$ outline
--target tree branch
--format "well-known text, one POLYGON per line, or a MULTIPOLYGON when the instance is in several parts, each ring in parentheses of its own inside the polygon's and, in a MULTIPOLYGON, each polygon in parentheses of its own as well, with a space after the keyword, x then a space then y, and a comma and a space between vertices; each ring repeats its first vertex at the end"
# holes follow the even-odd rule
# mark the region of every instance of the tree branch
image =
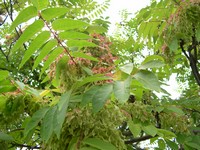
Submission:
POLYGON ((144 136, 136 138, 131 139, 127 141, 125 141, 125 144, 131 144, 137 142, 139 142, 147 140, 151 138, 153 138, 153 136, 149 135, 145 135, 147 136, 144 136))
POLYGON ((12 72, 12 70, 8 68, 6 68, 0 67, 0 70, 5 70, 11 72, 12 72))
POLYGON ((181 39, 180 42, 180 46, 182 51, 188 60, 190 59, 184 48, 184 42, 185 44, 184 40, 181 39))
POLYGON ((0 45, 0 49, 1 53, 5 56, 7 62, 9 62, 8 55, 6 55, 6 54, 3 50, 1 46, 0 45))
POLYGON ((10 148, 14 147, 18 147, 32 149, 41 149, 41 147, 36 145, 37 146, 32 146, 23 144, 19 144, 19 143, 14 142, 10 144, 12 144, 12 147, 10 148))
POLYGON ((8 17, 8 15, 6 15, 6 16, 2 22, 1 21, 0 26, 4 24, 8 17))
POLYGON ((190 62, 190 66, 192 70, 192 72, 198 85, 200 86, 200 76, 197 65, 198 61, 197 60, 197 48, 198 42, 196 42, 196 39, 193 35, 192 40, 192 45, 190 45, 188 46, 188 50, 187 50, 189 54, 189 56, 186 52, 184 48, 184 42, 185 41, 181 40, 180 45, 182 51, 189 61, 190 62), (192 54, 192 50, 194 50, 194 54, 192 54))

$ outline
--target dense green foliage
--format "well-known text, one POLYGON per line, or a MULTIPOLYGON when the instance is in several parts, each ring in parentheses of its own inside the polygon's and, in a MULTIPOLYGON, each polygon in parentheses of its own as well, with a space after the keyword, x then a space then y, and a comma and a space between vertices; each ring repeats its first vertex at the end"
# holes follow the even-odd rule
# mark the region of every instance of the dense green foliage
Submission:
POLYGON ((199 66, 200 26, 200 0, 152 0, 151 5, 141 9, 133 18, 128 19, 126 11, 122 14, 122 21, 118 26, 118 30, 112 37, 108 35, 109 21, 101 16, 109 5, 109 1, 100 4, 92 0, 40 0, 31 0, 27 1, 21 0, 0 0, 0 7, 0 117, 0 149, 18 149, 16 148, 55 150, 59 149, 78 150, 110 150, 139 149, 144 146, 143 141, 149 140, 151 144, 156 144, 155 149, 182 149, 191 150, 200 149, 200 100, 199 95, 200 75, 198 70, 199 66), (176 74, 178 83, 185 85, 178 100, 172 100, 168 92, 163 87, 172 74, 176 74), (162 98, 155 93, 162 93, 162 98))

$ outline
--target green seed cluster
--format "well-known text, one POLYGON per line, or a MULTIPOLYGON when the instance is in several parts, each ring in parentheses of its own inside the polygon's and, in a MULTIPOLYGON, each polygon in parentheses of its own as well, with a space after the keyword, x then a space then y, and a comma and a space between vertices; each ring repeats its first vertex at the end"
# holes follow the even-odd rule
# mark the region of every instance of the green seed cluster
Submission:
POLYGON ((87 138, 91 138, 93 137, 98 138, 102 140, 107 141, 111 143, 117 147, 119 149, 126 149, 126 146, 124 145, 123 138, 120 131, 118 129, 124 119, 123 115, 118 107, 113 107, 106 108, 108 107, 106 107, 99 112, 95 114, 94 114, 90 108, 76 108, 69 112, 67 114, 66 120, 63 127, 61 137, 59 140, 55 137, 50 140, 52 141, 48 143, 45 148, 51 150, 58 149, 62 150, 70 148, 73 142, 75 144, 77 149, 87 146, 82 143, 83 140, 87 138))
POLYGON ((186 117, 188 116, 181 116, 174 113, 161 113, 160 116, 161 123, 161 127, 168 130, 171 130, 177 133, 189 133, 189 127, 190 123, 188 118, 186 117))
POLYGON ((180 6, 177 10, 175 14, 172 14, 168 21, 168 24, 164 32, 164 38, 167 44, 168 43, 170 42, 175 38, 179 40, 181 39, 185 41, 186 43, 191 41, 192 40, 192 36, 195 36, 196 34, 197 28, 199 27, 200 23, 200 2, 198 1, 196 2, 182 2, 180 6))

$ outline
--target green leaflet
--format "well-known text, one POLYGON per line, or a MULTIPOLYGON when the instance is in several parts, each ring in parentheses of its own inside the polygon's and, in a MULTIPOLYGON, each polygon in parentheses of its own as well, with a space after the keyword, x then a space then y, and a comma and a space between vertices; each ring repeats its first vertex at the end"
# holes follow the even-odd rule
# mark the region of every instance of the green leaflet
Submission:
POLYGON ((96 74, 97 75, 93 75, 85 78, 81 80, 76 82, 73 86, 73 89, 76 89, 88 83, 97 82, 98 81, 107 80, 111 78, 103 76, 102 75, 96 74))
POLYGON ((156 55, 152 55, 145 58, 145 59, 139 67, 139 69, 143 69, 154 68, 159 68, 164 66, 165 65, 163 57, 156 55))
POLYGON ((85 30, 91 34, 96 33, 104 33, 108 30, 107 29, 101 26, 90 26, 85 30))
POLYGON ((67 19, 58 19, 56 20, 52 23, 52 25, 53 29, 58 30, 64 30, 79 29, 83 29, 81 28, 85 27, 89 26, 89 24, 85 22, 79 20, 67 19))
POLYGON ((161 91, 160 84, 160 83, 155 75, 155 74, 152 73, 152 72, 145 70, 140 70, 140 71, 136 73, 133 77, 141 83, 142 83, 144 87, 148 89, 153 90, 160 92, 161 91))
POLYGON ((126 64, 120 67, 119 69, 124 72, 130 75, 132 73, 133 69, 133 63, 129 63, 127 64, 126 64))
POLYGON ((130 91, 131 77, 129 77, 125 80, 123 81, 115 81, 114 84, 113 88, 115 96, 119 101, 119 102, 123 102, 122 103, 127 101, 130 95, 130 91))
POLYGON ((138 32, 140 33, 138 33, 140 38, 141 36, 142 38, 143 33, 144 35, 144 31, 146 27, 147 22, 146 24, 146 22, 142 22, 139 27, 138 32))
POLYGON ((158 142, 158 147, 161 149, 166 149, 166 145, 164 141, 165 140, 159 139, 158 142))
POLYGON ((52 49, 53 48, 57 45, 57 41, 54 39, 49 41, 48 41, 45 46, 41 49, 41 51, 39 55, 36 59, 33 66, 32 70, 34 70, 44 58, 52 49))
POLYGON ((166 64, 162 61, 158 60, 152 60, 141 64, 139 67, 139 69, 143 69, 154 68, 159 68, 164 66, 166 64))
POLYGON ((176 143, 169 140, 165 140, 167 144, 170 148, 174 150, 178 150, 179 149, 177 144, 176 143))
POLYGON ((88 60, 94 61, 98 62, 98 59, 89 55, 86 54, 82 52, 73 52, 72 55, 73 57, 77 57, 84 58, 88 60))
POLYGON ((7 100, 7 97, 3 95, 0 95, 0 112, 1 112, 5 109, 7 100))
POLYGON ((23 43, 27 41, 37 33, 43 28, 44 24, 42 20, 38 20, 34 22, 34 23, 27 27, 23 33, 20 37, 15 44, 12 49, 12 52, 16 50, 21 47, 23 43))
POLYGON ((92 102, 93 98, 94 100, 95 95, 99 88, 99 86, 94 86, 92 87, 87 91, 83 94, 83 98, 81 104, 83 106, 87 105, 88 103, 92 102))
POLYGON ((168 45, 171 51, 176 51, 177 50, 179 45, 178 46, 178 41, 176 37, 174 37, 170 42, 168 45))
POLYGON ((88 39, 93 38, 87 34, 82 33, 80 32, 70 31, 67 31, 59 33, 59 37, 62 39, 88 39))
POLYGON ((51 107, 46 113, 42 121, 41 128, 41 132, 40 130, 42 140, 46 142, 48 141, 52 134, 54 129, 54 116, 57 109, 57 107, 55 106, 53 107, 51 107))
POLYGON ((85 40, 68 40, 67 43, 68 47, 80 47, 78 48, 87 47, 96 47, 97 45, 91 42, 89 42, 85 40))
POLYGON ((160 24, 155 22, 151 23, 153 24, 150 30, 150 34, 149 32, 150 36, 153 36, 157 34, 158 32, 158 27, 160 24))
POLYGON ((54 131, 57 136, 58 140, 60 137, 60 135, 63 123, 65 119, 68 106, 71 94, 71 91, 67 92, 61 95, 60 101, 59 101, 56 113, 55 112, 54 123, 54 131))
POLYGON ((132 120, 129 120, 128 123, 129 128, 134 137, 136 137, 140 135, 141 131, 141 124, 134 124, 132 120))
MULTIPOLYGON (((76 149, 76 145, 79 139, 78 137, 72 137, 72 138, 69 143, 68 150, 75 150, 76 149)), ((82 149, 81 147, 80 150, 82 149)), ((91 149, 86 149, 89 150, 91 149)))
POLYGON ((6 80, 1 80, 0 83, 0 93, 9 92, 15 91, 16 90, 16 86, 13 85, 10 81, 11 80, 8 80, 4 79, 6 80))
POLYGON ((63 8, 59 7, 61 8, 48 8, 42 11, 41 14, 41 15, 45 20, 50 21, 50 20, 60 16, 63 15, 69 11, 69 9, 67 8, 63 8))
POLYGON ((0 140, 7 141, 14 141, 14 138, 11 136, 5 133, 1 132, 0 133, 0 140))
POLYGON ((166 139, 171 139, 175 137, 176 137, 175 133, 172 132, 168 130, 162 129, 156 129, 158 130, 157 134, 161 137, 165 138, 166 139))
POLYGON ((44 31, 38 35, 31 43, 29 47, 26 51, 22 60, 19 66, 20 69, 25 63, 33 54, 36 50, 37 50, 48 40, 50 36, 50 32, 48 31, 44 31))
POLYGON ((141 32, 143 32, 143 36, 144 40, 146 38, 148 38, 148 36, 153 24, 149 23, 144 23, 146 24, 145 29, 141 32))
POLYGON ((151 55, 147 57, 146 57, 144 61, 141 63, 146 63, 150 61, 157 60, 164 62, 164 58, 158 55, 151 55))
POLYGON ((152 136, 155 136, 157 134, 158 130, 155 126, 151 125, 147 125, 149 126, 142 126, 142 130, 144 130, 144 132, 152 136))
POLYGON ((106 101, 107 101, 111 94, 113 90, 113 85, 111 84, 105 84, 107 85, 98 86, 94 86, 86 92, 83 96, 83 100, 82 100, 83 102, 82 103, 83 105, 88 103, 88 102, 92 101, 93 111, 93 112, 97 112, 101 110, 99 109, 102 109, 106 101))
POLYGON ((9 76, 9 72, 8 71, 0 70, 0 81, 5 79, 9 76))
POLYGON ((53 52, 49 54, 48 58, 45 62, 40 74, 40 78, 41 76, 44 72, 50 65, 59 55, 60 54, 63 52, 63 48, 61 47, 56 47, 53 51, 53 52))
POLYGON ((71 92, 67 92, 63 94, 62 93, 60 100, 58 104, 58 111, 61 111, 64 107, 66 109, 68 106, 70 96, 71 92))
POLYGON ((59 79, 62 71, 63 70, 66 68, 67 61, 68 63, 69 57, 66 55, 64 56, 57 62, 56 67, 56 81, 57 79, 59 83, 59 79))
POLYGON ((24 133, 25 137, 35 128, 45 115, 46 113, 46 112, 50 109, 46 107, 41 109, 40 109, 36 112, 34 113, 31 119, 27 124, 25 128, 24 133))
POLYGON ((36 7, 32 6, 30 6, 21 11, 20 12, 16 18, 13 22, 9 30, 10 30, 10 32, 16 27, 20 24, 27 21, 32 18, 36 16, 37 16, 37 11, 36 7))
POLYGON ((39 91, 33 88, 29 87, 29 86, 24 84, 24 83, 19 81, 15 81, 15 82, 18 86, 18 89, 19 87, 22 91, 35 95, 33 96, 39 97, 40 96, 39 91))
POLYGON ((117 150, 117 148, 113 145, 110 143, 106 141, 101 140, 97 138, 86 138, 88 139, 84 139, 83 142, 83 143, 91 146, 95 148, 98 148, 100 150, 117 150))
POLYGON ((11 92, 16 90, 17 88, 15 86, 11 85, 3 85, 5 86, 0 86, 0 93, 11 92))
POLYGON ((33 0, 31 1, 33 5, 38 9, 36 10, 41 10, 47 7, 49 3, 49 1, 47 0, 33 0))
MULTIPOLYGON (((189 142, 191 141, 184 143, 191 148, 192 150, 192 148, 196 150, 199 150, 200 148, 200 146, 199 141, 195 142, 189 142)), ((175 145, 174 144, 174 146, 175 146, 175 145)), ((178 145, 177 144, 177 146, 178 146, 178 145)), ((171 147, 171 146, 170 145, 170 147, 171 147)))
POLYGON ((173 112, 179 115, 184 115, 185 113, 179 108, 175 106, 169 106, 163 110, 166 112, 173 112))
MULTIPOLYGON (((80 150, 99 150, 99 149, 91 147, 81 147, 80 150)), ((70 150, 72 150, 71 148, 70 150)))

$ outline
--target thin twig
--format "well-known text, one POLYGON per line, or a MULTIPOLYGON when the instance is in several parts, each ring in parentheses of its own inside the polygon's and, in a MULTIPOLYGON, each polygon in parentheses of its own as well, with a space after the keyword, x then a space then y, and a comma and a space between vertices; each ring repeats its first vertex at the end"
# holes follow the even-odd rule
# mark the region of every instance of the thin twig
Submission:
POLYGON ((1 46, 0 45, 0 49, 1 53, 5 56, 7 62, 9 62, 8 55, 5 55, 7 54, 3 51, 1 46))
POLYGON ((4 24, 8 17, 8 15, 6 15, 6 16, 2 22, 1 21, 0 26, 4 24))
POLYGON ((66 46, 64 46, 62 42, 59 38, 55 31, 53 31, 51 27, 49 25, 47 21, 39 14, 40 20, 41 18, 44 22, 46 26, 53 35, 54 37, 57 41, 60 46, 64 48, 65 51, 73 62, 75 64, 77 64, 71 55, 69 51, 68 51, 66 46))

